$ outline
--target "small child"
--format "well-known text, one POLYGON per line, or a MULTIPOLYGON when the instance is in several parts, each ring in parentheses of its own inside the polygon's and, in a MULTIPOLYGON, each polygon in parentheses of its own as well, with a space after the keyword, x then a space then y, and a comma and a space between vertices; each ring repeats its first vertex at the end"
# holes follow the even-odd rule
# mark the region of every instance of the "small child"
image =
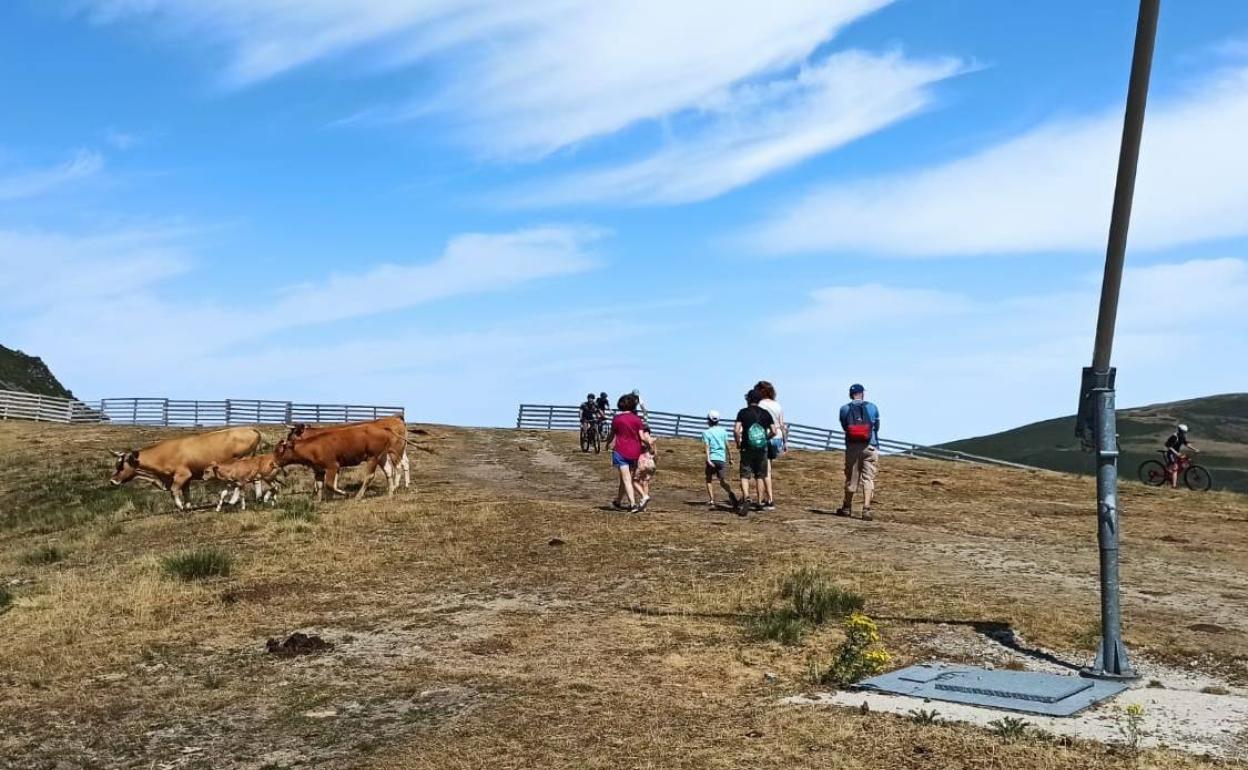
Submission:
POLYGON ((717 508, 713 483, 717 477, 721 487, 727 492, 731 506, 735 509, 739 503, 727 479, 727 468, 729 463, 728 450, 729 437, 725 428, 719 426, 720 414, 712 409, 707 416, 707 429, 701 434, 706 451, 706 462, 705 475, 708 494, 708 509, 713 510, 717 508))
POLYGON ((634 475, 634 483, 637 490, 641 495, 638 504, 639 511, 644 511, 651 500, 651 483, 657 471, 656 459, 657 455, 656 443, 652 433, 648 441, 642 443, 642 453, 638 459, 637 465, 634 475))

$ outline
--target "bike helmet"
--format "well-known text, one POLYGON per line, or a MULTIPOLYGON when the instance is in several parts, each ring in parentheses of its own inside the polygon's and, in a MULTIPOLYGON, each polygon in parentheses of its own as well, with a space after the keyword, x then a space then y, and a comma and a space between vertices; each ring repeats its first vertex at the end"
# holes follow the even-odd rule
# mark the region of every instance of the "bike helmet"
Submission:
POLYGON ((1188 432, 1188 426, 1185 424, 1179 424, 1178 426, 1178 430, 1184 433, 1188 432))
POLYGON ((587 396, 587 400, 593 401, 595 397, 593 393, 589 393, 587 396))
POLYGON ((605 399, 609 398, 607 392, 602 392, 599 397, 605 399))

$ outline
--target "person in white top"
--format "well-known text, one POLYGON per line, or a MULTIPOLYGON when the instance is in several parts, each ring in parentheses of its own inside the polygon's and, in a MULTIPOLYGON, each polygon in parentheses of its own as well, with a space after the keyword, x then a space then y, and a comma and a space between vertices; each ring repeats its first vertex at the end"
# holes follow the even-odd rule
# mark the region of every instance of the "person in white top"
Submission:
MULTIPOLYGON (((776 391, 774 385, 767 381, 760 381, 755 385, 755 389, 761 397, 759 406, 768 412, 772 417, 777 430, 776 436, 772 439, 768 454, 770 460, 774 460, 783 455, 787 448, 788 427, 784 417, 783 409, 776 399, 776 391)), ((767 475, 765 479, 765 491, 766 499, 762 501, 764 510, 774 510, 775 506, 774 489, 771 469, 773 464, 769 463, 767 475)))

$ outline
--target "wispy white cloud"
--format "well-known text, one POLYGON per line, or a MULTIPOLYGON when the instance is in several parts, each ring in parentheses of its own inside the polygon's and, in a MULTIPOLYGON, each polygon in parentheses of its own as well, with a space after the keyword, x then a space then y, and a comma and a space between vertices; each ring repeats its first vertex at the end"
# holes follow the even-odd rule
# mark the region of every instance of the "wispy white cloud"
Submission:
MULTIPOLYGON (((771 349, 777 361, 801 361, 775 373, 775 381, 785 383, 787 409, 795 415, 817 414, 829 392, 840 393, 851 381, 863 381, 887 407, 893 436, 910 440, 946 440, 1013 427, 1024 422, 1072 413, 1079 371, 1090 362, 1099 293, 1099 276, 1089 275, 1067 290, 1008 297, 977 298, 967 294, 878 285, 825 287, 812 293, 807 303, 774 321, 771 349), (828 355, 814 358, 796 353, 830 340, 828 355)), ((1167 263, 1128 269, 1124 276, 1115 353, 1123 404, 1164 401, 1203 393, 1242 389, 1242 372, 1226 363, 1248 357, 1248 259, 1226 258, 1167 263)))
MULTIPOLYGON (((944 165, 816 189, 784 207, 749 233, 749 241, 762 250, 775 253, 847 251, 906 256, 969 255, 1103 249, 1112 197, 1122 118, 1120 107, 1093 118, 1052 122, 1013 139, 944 165)), ((1158 248, 1248 233, 1248 154, 1242 151, 1243 126, 1248 124, 1248 69, 1232 69, 1205 81, 1182 98, 1154 99, 1146 124, 1130 241, 1134 248, 1158 248)))
MULTIPOLYGON (((169 279, 196 269, 180 237, 128 233, 89 237, 0 231, 0 292, 19 300, 0 306, 0 322, 10 343, 38 351, 86 393, 113 381, 132 387, 145 381, 157 392, 187 387, 186 368, 202 358, 228 358, 239 351, 267 347, 269 338, 284 331, 321 328, 348 319, 370 317, 443 299, 515 290, 536 281, 583 272, 597 266, 591 246, 603 233, 589 228, 551 226, 498 234, 465 234, 452 239, 436 258, 363 268, 358 275, 308 276, 306 282, 266 295, 253 291, 232 301, 199 298, 169 279)), ((229 376, 245 376, 235 368, 229 376)))
POLYGON ((96 174, 103 168, 104 160, 100 154, 85 150, 79 150, 71 159, 50 168, 28 169, 12 172, 0 169, 0 201, 23 199, 42 195, 73 182, 96 174))
POLYGON ((431 61, 442 85, 417 103, 384 112, 392 116, 426 116, 431 109, 449 111, 464 120, 463 134, 488 155, 536 157, 649 120, 696 108, 738 84, 798 65, 846 25, 886 5, 893 0, 788 0, 782 4, 751 0, 530 0, 521 4, 506 0, 360 0, 350 3, 321 0, 78 0, 98 22, 146 21, 176 36, 225 49, 224 80, 236 85, 250 84, 347 53, 369 60, 372 67, 395 68, 417 61, 431 61))
POLYGON ((951 58, 922 61, 909 60, 899 52, 881 55, 852 51, 831 55, 815 65, 805 66, 791 77, 736 86, 701 106, 692 119, 696 124, 687 136, 675 136, 660 150, 642 160, 574 175, 539 185, 534 191, 517 196, 521 204, 536 205, 591 201, 617 201, 631 203, 680 203, 710 198, 874 132, 918 112, 933 101, 929 85, 964 71, 966 64, 951 58))

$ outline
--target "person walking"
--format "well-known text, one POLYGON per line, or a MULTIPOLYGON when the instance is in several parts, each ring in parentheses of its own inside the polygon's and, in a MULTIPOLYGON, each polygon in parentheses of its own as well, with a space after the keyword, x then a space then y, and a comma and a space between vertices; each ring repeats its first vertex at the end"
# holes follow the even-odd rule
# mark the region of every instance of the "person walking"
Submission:
POLYGON ((869 521, 873 520, 872 503, 878 466, 878 457, 880 417, 878 407, 865 399, 865 387, 860 384, 853 384, 849 391, 850 402, 841 407, 839 417, 845 437, 845 490, 843 502, 835 514, 843 516, 852 516, 852 506, 855 493, 861 487, 863 494, 862 520, 869 521))
POLYGON ((740 459, 740 472, 742 495, 736 510, 739 516, 747 516, 751 508, 762 510, 761 502, 756 505, 751 497, 751 482, 756 489, 759 502, 764 499, 766 478, 769 464, 768 453, 770 441, 777 434, 771 413, 759 406, 760 395, 752 388, 746 395, 747 406, 738 412, 734 428, 734 436, 740 459))
POLYGON ((617 404, 618 410, 613 419, 607 441, 607 447, 613 447, 612 462, 619 475, 619 487, 613 503, 614 509, 638 512, 644 509, 638 501, 633 475, 643 451, 643 442, 652 441, 648 428, 636 412, 638 402, 636 396, 629 394, 619 398, 617 404))
POLYGON ((717 479, 722 489, 727 493, 730 506, 736 510, 739 501, 727 480, 727 468, 729 463, 728 446, 729 437, 727 432, 720 424, 720 414, 712 409, 707 416, 707 428, 702 435, 706 456, 705 478, 708 495, 708 510, 717 510, 713 481, 717 479))
POLYGON ((769 511, 775 508, 775 499, 773 481, 774 461, 784 454, 787 448, 788 428, 784 418, 783 408, 776 399, 776 389, 769 381, 760 381, 754 387, 760 397, 759 406, 767 411, 772 417, 777 433, 775 437, 771 439, 768 454, 769 463, 767 476, 765 480, 765 496, 762 501, 763 509, 769 511))

